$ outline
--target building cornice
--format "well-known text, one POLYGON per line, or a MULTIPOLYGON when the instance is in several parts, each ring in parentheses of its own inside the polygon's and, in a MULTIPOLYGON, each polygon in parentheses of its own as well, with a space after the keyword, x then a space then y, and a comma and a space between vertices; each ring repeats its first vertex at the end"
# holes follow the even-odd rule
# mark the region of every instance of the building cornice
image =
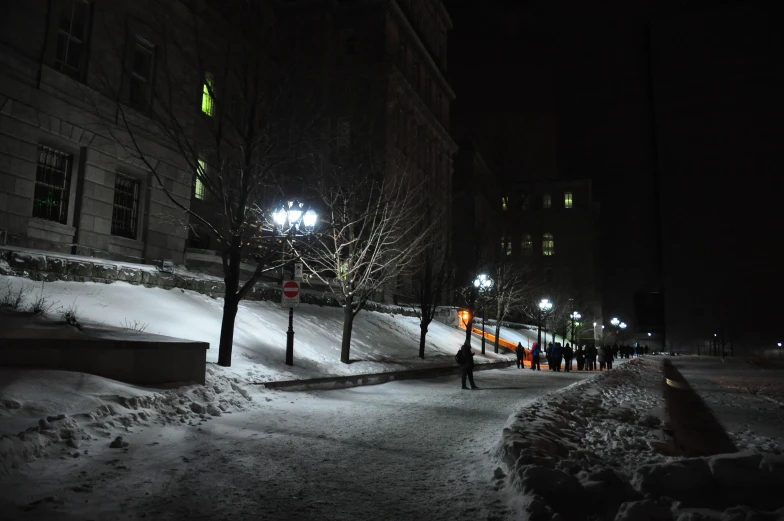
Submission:
POLYGON ((446 93, 449 101, 454 100, 456 96, 442 72, 433 59, 430 53, 398 4, 396 0, 388 0, 387 5, 389 5, 391 11, 408 34, 420 52, 425 57, 425 61, 428 65, 432 73, 446 93))

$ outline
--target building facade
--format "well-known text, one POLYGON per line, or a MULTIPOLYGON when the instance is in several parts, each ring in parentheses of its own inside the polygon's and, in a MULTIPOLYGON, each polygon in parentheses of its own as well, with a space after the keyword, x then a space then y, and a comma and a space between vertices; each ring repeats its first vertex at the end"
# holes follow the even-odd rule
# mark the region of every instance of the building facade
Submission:
MULTIPOLYGON (((178 159, 178 155, 164 146, 146 116, 151 106, 151 92, 159 71, 155 57, 161 43, 148 31, 144 22, 154 15, 147 2, 84 2, 76 0, 29 0, 5 10, 0 25, 0 211, 0 232, 4 244, 135 262, 182 261, 187 229, 172 220, 190 200, 192 178, 178 159), (155 166, 160 180, 153 178, 150 168, 129 148, 122 120, 134 120, 145 146, 157 147, 155 166), (164 183, 171 198, 158 186, 164 183)), ((187 18, 187 12, 174 1, 168 15, 187 18)), ((199 84, 194 84, 194 103, 198 103, 199 84)))
POLYGON ((541 294, 555 301, 555 305, 572 307, 570 311, 578 311, 587 323, 597 322, 594 331, 595 338, 601 337, 602 311, 598 235, 599 206, 593 198, 591 181, 586 180, 550 181, 520 183, 503 195, 501 202, 505 236, 501 240, 504 255, 530 266, 532 280, 542 288, 541 294))

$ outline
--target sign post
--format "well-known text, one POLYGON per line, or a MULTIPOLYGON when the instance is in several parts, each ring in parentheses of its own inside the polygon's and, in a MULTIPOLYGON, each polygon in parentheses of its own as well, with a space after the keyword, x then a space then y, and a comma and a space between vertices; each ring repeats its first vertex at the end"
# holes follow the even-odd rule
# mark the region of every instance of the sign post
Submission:
POLYGON ((292 280, 282 282, 281 307, 289 309, 289 315, 285 361, 286 365, 293 365, 294 332, 293 327, 293 313, 294 307, 298 307, 299 301, 300 285, 298 281, 292 280))

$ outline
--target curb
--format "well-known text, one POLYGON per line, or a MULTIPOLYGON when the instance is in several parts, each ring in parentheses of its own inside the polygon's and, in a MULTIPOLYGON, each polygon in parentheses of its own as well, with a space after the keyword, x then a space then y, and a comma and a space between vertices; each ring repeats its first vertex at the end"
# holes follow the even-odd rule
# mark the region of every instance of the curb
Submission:
MULTIPOLYGON (((397 380, 424 379, 457 374, 461 371, 459 366, 449 366, 445 367, 439 367, 368 374, 317 378, 304 380, 292 380, 256 383, 268 389, 287 391, 326 390, 333 390, 368 385, 375 385, 397 380)), ((515 364, 515 360, 496 362, 474 365, 474 371, 478 371, 505 368, 515 364)))

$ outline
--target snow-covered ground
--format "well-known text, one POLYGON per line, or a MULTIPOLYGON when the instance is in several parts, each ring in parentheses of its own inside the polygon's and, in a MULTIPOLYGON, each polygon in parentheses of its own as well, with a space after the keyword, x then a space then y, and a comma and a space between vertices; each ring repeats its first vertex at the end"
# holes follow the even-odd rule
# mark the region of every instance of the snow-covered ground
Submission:
POLYGON ((504 467, 503 487, 517 519, 561 519, 566 521, 584 519, 710 521, 784 520, 784 460, 781 456, 784 445, 783 385, 780 371, 766 371, 736 359, 723 362, 699 357, 676 357, 675 364, 718 417, 741 452, 733 455, 685 459, 672 455, 662 427, 665 418, 659 357, 645 357, 550 395, 548 399, 511 416, 495 453, 504 467))
MULTIPOLYGON (((60 443, 49 448, 54 451, 9 476, 0 476, 0 511, 4 520, 154 519, 159 520, 203 519, 208 520, 412 520, 443 521, 506 520, 511 516, 494 476, 493 447, 510 412, 542 401, 546 393, 589 377, 589 373, 558 373, 511 369, 476 372, 477 391, 462 391, 458 376, 397 382, 342 390, 299 393, 272 391, 250 386, 247 398, 211 371, 209 385, 202 390, 173 391, 152 403, 149 398, 111 404, 105 412, 78 420, 76 447, 60 443), (205 403, 220 403, 222 397, 243 401, 217 416, 193 412, 205 403), (118 435, 124 437, 115 449, 109 445, 118 435)), ((69 417, 53 421, 39 433, 56 432, 59 423, 73 420, 69 417)))
MULTIPOLYGON (((433 363, 452 365, 454 355, 464 340, 464 332, 437 322, 430 324, 425 359, 419 359, 419 323, 417 318, 362 311, 355 319, 352 340, 351 365, 339 362, 342 327, 342 309, 304 304, 296 309, 294 319, 295 341, 295 366, 284 365, 288 311, 275 303, 263 301, 246 301, 241 303, 236 322, 232 366, 227 373, 254 382, 316 377, 331 375, 361 374, 414 368, 433 363)), ((57 317, 59 310, 76 306, 80 321, 115 327, 136 323, 147 327, 144 332, 209 342, 208 362, 217 362, 223 301, 188 290, 151 288, 120 282, 109 284, 56 281, 44 284, 44 293, 55 305, 51 313, 57 317)), ((20 277, 0 276, 0 292, 10 284, 12 288, 27 286, 32 290, 26 298, 28 302, 37 297, 42 285, 20 277)), ((477 355, 477 362, 512 356, 488 352, 486 356, 477 355)))

